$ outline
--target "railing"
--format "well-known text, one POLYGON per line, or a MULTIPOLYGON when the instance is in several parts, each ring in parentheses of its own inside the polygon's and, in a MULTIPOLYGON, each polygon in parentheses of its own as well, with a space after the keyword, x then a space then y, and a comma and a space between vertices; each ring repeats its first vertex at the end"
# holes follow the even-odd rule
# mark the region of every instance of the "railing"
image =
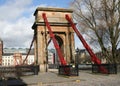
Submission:
POLYGON ((102 73, 99 68, 101 67, 99 66, 102 66, 108 70, 108 73, 106 74, 117 74, 117 64, 99 64, 101 65, 96 64, 92 64, 92 72, 95 73, 102 73))
POLYGON ((14 66, 6 67, 1 66, 0 69, 0 74, 1 76, 5 76, 9 74, 9 76, 12 75, 16 76, 20 76, 28 74, 31 74, 38 75, 39 70, 39 66, 37 65, 26 65, 22 66, 18 66, 12 67, 14 66))
POLYGON ((92 64, 78 64, 78 69, 81 70, 92 70, 92 64))
POLYGON ((78 76, 79 74, 78 65, 73 66, 75 65, 60 65, 59 68, 59 75, 72 76, 78 76))
POLYGON ((120 63, 118 64, 117 65, 117 72, 120 73, 120 63))
POLYGON ((51 69, 58 69, 59 67, 59 65, 57 64, 48 64, 48 68, 51 69))

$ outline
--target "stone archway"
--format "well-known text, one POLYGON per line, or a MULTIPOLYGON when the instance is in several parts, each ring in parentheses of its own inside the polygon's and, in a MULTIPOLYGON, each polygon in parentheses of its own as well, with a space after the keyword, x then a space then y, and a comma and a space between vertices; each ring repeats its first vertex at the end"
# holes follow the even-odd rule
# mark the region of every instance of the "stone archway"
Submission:
POLYGON ((55 35, 55 38, 57 41, 62 53, 64 53, 64 44, 63 39, 59 36, 55 35))
POLYGON ((70 61, 73 61, 75 57, 74 55, 75 51, 74 40, 74 32, 65 18, 65 14, 69 14, 70 17, 73 11, 69 9, 53 8, 44 8, 38 7, 35 12, 34 14, 35 18, 35 22, 32 27, 33 31, 34 29, 34 34, 36 34, 36 37, 34 42, 35 54, 36 64, 39 64, 40 66, 40 71, 42 72, 46 71, 47 52, 47 42, 49 41, 50 37, 49 32, 46 26, 42 17, 42 13, 46 13, 46 15, 51 27, 56 39, 57 40, 59 44, 63 55, 65 59, 68 64, 72 62, 70 61))
MULTIPOLYGON (((55 34, 55 38, 60 48, 62 54, 65 58, 64 49, 65 45, 64 47, 64 41, 63 40, 60 36, 56 35, 55 34)), ((56 53, 54 59, 55 57, 55 64, 59 64, 60 63, 59 58, 57 52, 56 53)))

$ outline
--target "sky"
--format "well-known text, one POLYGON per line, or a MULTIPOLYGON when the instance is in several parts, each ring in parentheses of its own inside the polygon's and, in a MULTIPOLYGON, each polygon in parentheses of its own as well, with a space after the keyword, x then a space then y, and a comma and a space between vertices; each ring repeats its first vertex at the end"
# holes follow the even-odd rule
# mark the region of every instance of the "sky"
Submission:
MULTIPOLYGON (((71 1, 74 1, 72 0, 0 0, 0 39, 2 39, 4 44, 4 48, 29 48, 29 47, 31 43, 34 32, 33 31, 31 28, 34 22, 34 17, 33 15, 37 7, 56 7, 65 8, 69 8, 70 6, 71 1)), ((78 45, 77 43, 76 45, 78 45)))
MULTIPOLYGON (((33 37, 34 32, 33 32, 32 28, 31 28, 35 20, 35 16, 33 16, 34 13, 37 7, 49 7, 70 8, 70 3, 75 0, 0 0, 0 39, 2 39, 4 44, 4 48, 29 48, 33 37)), ((84 48, 81 42, 78 38, 79 37, 75 36, 75 48, 84 49, 84 48)), ((51 46, 49 47, 54 47, 51 43, 51 46)), ((83 35, 84 38, 88 38, 86 37, 83 35)))

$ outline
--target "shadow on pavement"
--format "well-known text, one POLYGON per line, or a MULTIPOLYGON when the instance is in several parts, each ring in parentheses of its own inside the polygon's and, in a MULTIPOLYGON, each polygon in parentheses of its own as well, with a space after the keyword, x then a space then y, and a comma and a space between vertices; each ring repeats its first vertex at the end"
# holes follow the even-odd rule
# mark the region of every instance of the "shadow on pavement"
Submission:
POLYGON ((0 80, 0 86, 27 86, 27 85, 23 80, 19 78, 14 78, 10 77, 8 78, 4 78, 0 80))

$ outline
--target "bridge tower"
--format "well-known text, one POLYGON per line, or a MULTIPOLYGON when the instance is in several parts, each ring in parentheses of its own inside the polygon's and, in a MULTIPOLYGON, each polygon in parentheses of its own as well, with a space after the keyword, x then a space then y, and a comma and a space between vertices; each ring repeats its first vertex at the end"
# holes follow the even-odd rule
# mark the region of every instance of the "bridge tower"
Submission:
POLYGON ((50 25, 57 41, 59 45, 63 55, 65 59, 68 64, 72 62, 73 60, 74 62, 75 54, 74 56, 75 51, 74 38, 74 32, 65 18, 65 14, 67 14, 71 17, 73 11, 69 9, 57 8, 46 8, 38 7, 35 12, 34 14, 35 18, 35 21, 32 27, 32 28, 34 31, 35 39, 34 43, 35 53, 35 58, 36 64, 40 65, 40 72, 44 72, 46 71, 47 59, 48 61, 47 53, 47 49, 48 43, 50 39, 49 31, 48 30, 42 17, 42 14, 45 13, 46 13, 47 18, 50 25))

